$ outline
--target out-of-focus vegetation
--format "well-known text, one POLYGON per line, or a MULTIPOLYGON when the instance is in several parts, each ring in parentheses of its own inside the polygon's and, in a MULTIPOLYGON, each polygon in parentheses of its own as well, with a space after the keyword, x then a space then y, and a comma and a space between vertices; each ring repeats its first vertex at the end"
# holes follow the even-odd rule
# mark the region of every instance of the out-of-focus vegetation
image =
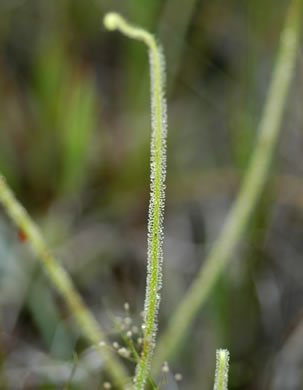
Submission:
MULTIPOLYGON (((149 140, 150 134, 148 80, 148 64, 144 47, 104 31, 101 21, 105 11, 116 10, 156 33, 165 48, 168 76, 169 132, 164 285, 162 295, 159 327, 163 328, 202 264, 233 202, 256 139, 256 132, 276 55, 288 1, 165 0, 124 1, 92 0, 0 0, 0 170, 14 189, 18 197, 41 227, 47 241, 70 274, 83 297, 113 341, 121 341, 112 321, 113 316, 125 316, 124 303, 129 301, 131 320, 139 327, 145 287, 146 229, 149 189, 149 140)), ((221 345, 231 350, 230 389, 298 389, 302 386, 303 361, 301 308, 303 304, 302 265, 303 210, 302 205, 303 185, 301 181, 302 111, 301 57, 299 57, 283 124, 282 136, 269 183, 247 232, 232 261, 189 331, 190 336, 169 364, 172 372, 182 372, 183 382, 176 384, 170 372, 165 375, 163 388, 211 388, 214 368, 214 350, 221 345)), ((97 389, 108 379, 102 369, 103 363, 81 336, 62 299, 58 297, 26 243, 0 209, 0 353, 1 389, 62 389, 70 381, 69 389, 97 389), (78 363, 72 358, 76 352, 78 363)))

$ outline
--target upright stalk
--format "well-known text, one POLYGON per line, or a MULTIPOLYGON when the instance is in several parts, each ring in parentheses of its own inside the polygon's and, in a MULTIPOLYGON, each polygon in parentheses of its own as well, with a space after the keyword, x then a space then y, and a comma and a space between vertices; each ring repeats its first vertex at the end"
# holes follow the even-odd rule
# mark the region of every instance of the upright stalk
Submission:
POLYGON ((238 196, 227 218, 220 235, 196 278, 171 318, 167 329, 159 341, 154 359, 154 368, 155 372, 159 370, 161 363, 171 357, 178 348, 186 335, 194 318, 204 303, 220 274, 231 258, 232 253, 242 237, 245 229, 264 187, 279 135, 282 117, 298 50, 300 26, 302 21, 302 8, 303 0, 292 0, 287 14, 286 23, 282 32, 279 52, 259 128, 259 137, 238 196))
POLYGON ((214 386, 213 390, 228 390, 228 381, 229 359, 229 351, 226 349, 218 349, 216 352, 216 366, 215 375, 214 386))
POLYGON ((157 326, 157 321, 160 299, 160 291, 162 283, 163 239, 163 216, 165 196, 166 156, 166 146, 167 124, 166 103, 164 95, 164 62, 161 48, 157 46, 155 39, 150 33, 141 28, 130 25, 119 15, 115 13, 110 13, 105 16, 104 23, 109 30, 118 30, 127 36, 131 38, 143 41, 147 46, 149 50, 151 81, 151 111, 152 125, 151 148, 151 190, 149 208, 148 233, 148 242, 147 277, 145 301, 144 306, 144 322, 142 326, 144 331, 143 349, 137 366, 134 380, 135 388, 142 390, 149 374, 152 355, 155 345, 157 326))

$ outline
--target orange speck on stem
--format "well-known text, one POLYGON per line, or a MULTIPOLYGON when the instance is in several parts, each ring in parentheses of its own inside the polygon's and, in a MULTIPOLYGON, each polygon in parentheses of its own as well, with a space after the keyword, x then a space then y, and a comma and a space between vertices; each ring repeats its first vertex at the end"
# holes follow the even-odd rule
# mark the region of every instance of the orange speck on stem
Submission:
POLYGON ((26 233, 24 232, 25 231, 20 229, 18 233, 18 237, 20 242, 24 242, 27 241, 28 237, 26 233))

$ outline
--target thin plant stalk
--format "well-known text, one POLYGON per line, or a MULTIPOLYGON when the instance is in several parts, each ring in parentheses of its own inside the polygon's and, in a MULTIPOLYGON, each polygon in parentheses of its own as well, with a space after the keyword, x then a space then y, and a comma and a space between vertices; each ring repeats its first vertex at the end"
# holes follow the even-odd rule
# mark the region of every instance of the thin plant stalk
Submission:
POLYGON ((216 352, 216 369, 215 371, 214 390, 228 390, 228 381, 229 359, 229 351, 226 349, 218 349, 216 352))
POLYGON ((127 36, 144 42, 147 46, 149 50, 151 79, 151 109, 152 125, 151 148, 151 191, 149 207, 147 276, 146 291, 144 307, 144 321, 142 326, 144 331, 143 347, 139 361, 137 365, 134 380, 135 389, 142 390, 149 375, 152 355, 155 346, 157 327, 157 321, 160 299, 160 291, 162 283, 163 239, 163 215, 165 196, 166 154, 166 140, 167 130, 166 103, 164 95, 164 62, 161 48, 157 44, 153 35, 141 28, 133 26, 127 22, 119 15, 115 13, 110 13, 105 16, 104 23, 106 28, 110 30, 118 30, 127 36))
POLYGON ((302 18, 302 0, 293 0, 290 5, 287 16, 285 26, 281 34, 281 39, 279 51, 259 128, 259 136, 238 196, 227 218, 220 235, 209 254, 198 275, 185 295, 171 319, 166 330, 158 343, 154 358, 154 372, 158 372, 162 362, 172 357, 185 337, 193 320, 204 303, 219 276, 231 258, 233 252, 243 235, 246 227, 264 187, 268 174, 280 131, 282 117, 298 50, 299 35, 302 18))
POLYGON ((100 348, 99 343, 105 340, 105 336, 100 326, 76 290, 71 279, 68 274, 52 254, 48 248, 38 228, 22 205, 18 201, 9 187, 4 178, 0 175, 0 201, 8 214, 12 220, 20 230, 23 236, 31 245, 41 262, 43 266, 47 271, 51 281, 65 300, 83 333, 86 338, 99 350, 101 355, 105 358, 108 371, 116 384, 121 387, 128 382, 127 372, 121 363, 112 353, 109 348, 100 348))

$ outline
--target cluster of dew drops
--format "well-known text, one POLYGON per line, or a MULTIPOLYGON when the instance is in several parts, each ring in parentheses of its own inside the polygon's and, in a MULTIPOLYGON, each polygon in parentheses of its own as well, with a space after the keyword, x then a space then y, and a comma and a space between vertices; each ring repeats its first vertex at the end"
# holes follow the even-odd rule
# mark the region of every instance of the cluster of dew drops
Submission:
MULTIPOLYGON (((140 356, 141 350, 143 344, 144 324, 140 327, 134 324, 130 312, 130 306, 128 302, 124 302, 124 317, 115 317, 115 322, 121 336, 123 342, 113 341, 110 345, 104 341, 99 342, 99 347, 104 348, 109 348, 113 352, 117 354, 122 358, 134 363, 137 362, 137 357, 140 356)), ((170 373, 171 373, 168 363, 165 360, 162 364, 161 370, 164 375, 170 373)), ((113 389, 113 385, 110 381, 103 382, 103 389, 108 390, 113 389)), ((181 373, 177 373, 173 375, 175 382, 181 382, 183 378, 181 373)), ((144 318, 144 312, 141 312, 141 317, 144 318)), ((156 387, 160 389, 162 382, 156 387)), ((133 387, 128 387, 124 390, 129 390, 133 387)))

